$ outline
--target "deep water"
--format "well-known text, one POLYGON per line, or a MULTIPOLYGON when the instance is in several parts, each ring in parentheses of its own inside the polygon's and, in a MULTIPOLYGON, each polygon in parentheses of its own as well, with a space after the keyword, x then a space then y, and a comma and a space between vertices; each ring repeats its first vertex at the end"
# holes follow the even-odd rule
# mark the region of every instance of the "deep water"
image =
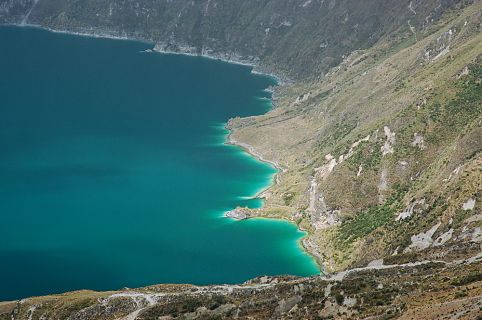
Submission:
POLYGON ((33 28, 0 27, 0 301, 85 288, 102 290, 144 286, 159 283, 237 283, 257 276, 282 274, 311 275, 319 272, 313 260, 299 248, 298 241, 304 235, 288 222, 259 219, 237 222, 222 217, 224 212, 239 205, 260 206, 260 201, 248 199, 270 184, 275 172, 273 168, 254 159, 236 147, 223 144, 226 133, 222 126, 230 117, 262 114, 270 108, 268 86, 275 83, 271 78, 253 74, 248 67, 201 58, 142 52, 153 45, 139 42, 93 38, 54 33, 33 28))

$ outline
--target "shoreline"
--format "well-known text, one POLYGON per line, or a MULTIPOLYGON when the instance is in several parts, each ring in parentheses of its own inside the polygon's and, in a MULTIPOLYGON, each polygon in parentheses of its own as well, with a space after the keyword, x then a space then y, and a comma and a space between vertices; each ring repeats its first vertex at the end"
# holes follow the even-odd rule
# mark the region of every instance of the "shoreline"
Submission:
POLYGON ((226 138, 225 144, 228 145, 235 146, 239 148, 252 157, 261 162, 266 163, 273 167, 277 171, 273 176, 273 182, 266 187, 256 193, 252 198, 262 198, 263 194, 273 187, 274 184, 278 184, 279 180, 278 178, 280 173, 284 173, 288 171, 287 169, 282 167, 277 161, 270 160, 265 158, 254 149, 255 148, 247 143, 238 141, 232 137, 232 130, 227 127, 226 128, 229 132, 226 138))
MULTIPOLYGON (((293 82, 286 77, 280 76, 270 71, 265 71, 263 67, 251 61, 238 58, 231 58, 236 53, 228 54, 214 54, 206 53, 207 49, 203 49, 202 53, 194 53, 181 50, 186 46, 174 43, 180 50, 158 49, 155 48, 164 42, 158 42, 140 37, 136 37, 131 35, 121 35, 117 32, 109 32, 105 30, 100 31, 93 29, 89 31, 79 31, 61 30, 39 25, 26 23, 22 24, 16 23, 11 24, 0 24, 0 26, 10 26, 24 28, 31 28, 43 30, 50 32, 77 36, 128 41, 136 41, 152 45, 153 47, 149 52, 160 54, 167 54, 182 55, 194 57, 198 57, 246 66, 251 68, 251 73, 273 78, 276 82, 276 84, 265 89, 275 93, 276 89, 293 82)), ((288 171, 288 169, 284 168, 276 161, 270 160, 265 158, 254 149, 255 148, 247 143, 238 141, 232 137, 233 129, 229 128, 229 119, 224 126, 228 133, 225 138, 224 144, 238 147, 255 159, 261 162, 270 164, 277 171, 272 180, 265 188, 255 194, 252 198, 262 199, 262 195, 279 182, 278 178, 280 174, 288 171)), ((320 274, 324 274, 323 269, 323 264, 320 258, 303 245, 304 239, 310 236, 310 231, 302 229, 293 221, 283 217, 268 218, 259 216, 250 216, 245 219, 261 218, 286 221, 295 225, 299 231, 303 232, 305 235, 299 239, 298 245, 302 251, 310 256, 318 267, 320 274)), ((224 217, 229 218, 226 213, 237 209, 238 208, 225 212, 224 217)), ((263 202, 261 209, 266 206, 263 202)), ((274 104, 273 97, 270 101, 274 104)), ((255 209, 249 209, 251 213, 255 209)))
MULTIPOLYGON (((11 23, 7 24, 0 24, 0 26, 8 26, 24 28, 31 28, 43 30, 55 33, 65 34, 86 37, 106 39, 142 42, 154 46, 150 49, 145 50, 145 52, 152 53, 179 55, 204 58, 243 66, 250 67, 253 74, 270 77, 277 82, 276 86, 281 86, 294 82, 286 76, 278 74, 259 64, 251 60, 244 59, 234 51, 228 54, 216 53, 211 48, 203 48, 201 53, 190 51, 198 48, 187 46, 181 43, 167 43, 163 41, 158 41, 126 34, 120 36, 119 32, 103 30, 99 31, 94 29, 88 30, 75 31, 62 29, 54 29, 50 27, 35 24, 23 23, 11 23), (179 50, 170 49, 168 47, 174 47, 179 50)), ((255 60, 259 58, 252 58, 255 60)))
POLYGON ((297 247, 299 248, 302 253, 306 255, 311 259, 318 270, 318 274, 313 274, 314 277, 319 276, 326 276, 330 274, 325 272, 322 264, 319 260, 318 257, 313 254, 308 250, 307 251, 303 244, 303 240, 309 235, 309 231, 301 228, 295 223, 293 221, 283 217, 276 218, 259 216, 254 216, 243 220, 268 220, 285 222, 291 224, 292 224, 296 227, 297 231, 301 232, 303 235, 296 242, 297 247))
MULTIPOLYGON (((262 207, 258 209, 244 208, 235 208, 224 213, 224 217, 238 221, 256 219, 262 219, 286 221, 287 222, 295 225, 298 231, 302 232, 303 236, 296 242, 301 251, 308 255, 313 261, 317 267, 320 275, 325 275, 323 263, 322 259, 310 250, 304 245, 304 240, 310 236, 310 231, 302 228, 293 221, 285 217, 265 217, 257 215, 251 216, 252 215, 247 215, 241 219, 234 216, 229 216, 228 213, 238 210, 245 210, 253 213, 267 206, 263 203, 262 207)), ((233 130, 228 127, 228 123, 226 123, 225 128, 229 133, 227 135, 224 144, 238 147, 255 159, 261 162, 271 165, 276 171, 271 183, 252 197, 253 199, 255 198, 262 199, 263 194, 273 187, 275 184, 279 183, 278 177, 280 174, 288 171, 288 169, 284 168, 276 161, 266 159, 254 149, 255 148, 247 143, 238 141, 232 137, 233 130)))

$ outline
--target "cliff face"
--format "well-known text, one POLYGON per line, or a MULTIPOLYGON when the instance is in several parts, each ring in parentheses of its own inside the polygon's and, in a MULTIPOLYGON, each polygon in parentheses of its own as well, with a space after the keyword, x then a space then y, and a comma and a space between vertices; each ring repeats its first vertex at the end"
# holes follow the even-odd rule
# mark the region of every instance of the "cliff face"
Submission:
POLYGON ((166 315, 183 318, 243 317, 268 318, 365 317, 413 316, 417 307, 428 317, 440 318, 443 313, 474 319, 481 295, 482 179, 482 1, 445 0, 409 1, 302 0, 190 1, 108 1, 13 0, 0 2, 0 21, 8 23, 30 23, 61 30, 134 37, 154 41, 158 50, 200 53, 256 63, 264 70, 289 77, 292 81, 276 89, 276 108, 266 115, 231 120, 232 138, 282 167, 276 184, 264 194, 266 207, 243 214, 289 219, 310 232, 303 244, 329 272, 367 266, 372 260, 383 259, 388 268, 376 264, 341 278, 281 278, 258 280, 244 285, 219 287, 161 286, 121 294, 85 292, 3 305, 5 318, 11 315, 18 319, 45 314, 62 319, 116 318, 126 316, 148 319, 166 315))
POLYGON ((401 1, 385 0, 354 1, 350 0, 247 0, 243 1, 229 0, 172 1, 162 0, 119 1, 99 0, 75 1, 53 0, 9 0, 0 6, 0 19, 9 22, 26 22, 58 29, 85 32, 107 32, 152 40, 171 50, 181 50, 199 53, 203 52, 233 55, 248 61, 260 62, 271 70, 296 78, 319 77, 341 62, 344 56, 355 50, 369 48, 381 38, 399 32, 406 32, 413 28, 420 30, 436 22, 446 10, 465 2, 458 0, 401 1), (33 5, 34 9, 24 20, 33 5))

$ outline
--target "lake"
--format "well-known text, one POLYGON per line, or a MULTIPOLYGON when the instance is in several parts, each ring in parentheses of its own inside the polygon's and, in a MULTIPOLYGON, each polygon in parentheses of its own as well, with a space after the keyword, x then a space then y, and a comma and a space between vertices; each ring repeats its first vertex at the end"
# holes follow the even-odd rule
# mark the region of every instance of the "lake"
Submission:
POLYGON ((313 259, 300 248, 299 241, 304 234, 293 224, 283 221, 256 219, 237 222, 223 217, 224 212, 239 206, 260 207, 262 202, 252 197, 271 183, 276 171, 270 165, 258 161, 237 147, 224 144, 227 132, 223 127, 230 117, 257 115, 267 112, 271 108, 268 86, 276 84, 272 78, 252 73, 250 67, 226 63, 205 58, 145 52, 152 44, 133 41, 93 38, 50 32, 34 28, 0 27, 0 301, 79 289, 105 290, 165 283, 216 284, 241 282, 260 275, 290 274, 304 276, 316 274, 319 270, 313 259))

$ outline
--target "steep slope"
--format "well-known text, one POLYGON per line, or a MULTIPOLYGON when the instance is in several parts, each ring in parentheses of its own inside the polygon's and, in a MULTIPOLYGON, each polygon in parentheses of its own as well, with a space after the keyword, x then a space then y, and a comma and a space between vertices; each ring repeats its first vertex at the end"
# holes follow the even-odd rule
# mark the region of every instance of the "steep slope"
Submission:
POLYGON ((471 230, 477 240, 481 222, 476 218, 469 224, 463 221, 480 213, 481 167, 481 69, 482 36, 480 32, 481 8, 480 2, 462 11, 447 15, 429 31, 418 33, 395 48, 382 41, 369 50, 355 52, 321 81, 290 86, 281 92, 277 109, 264 116, 230 121, 230 127, 234 129, 233 139, 253 145, 265 158, 276 160, 288 170, 279 175, 278 184, 266 193, 267 207, 253 215, 282 216, 297 222, 312 234, 304 243, 307 248, 318 256, 328 271, 341 269, 388 255, 416 250, 460 240, 471 230))
POLYGON ((4 0, 0 2, 0 23, 21 24, 25 23, 28 18, 29 18, 29 14, 32 10, 35 4, 35 0, 4 0))
POLYGON ((45 26, 55 29, 91 33, 102 33, 146 39, 159 42, 162 49, 228 56, 241 60, 259 63, 270 71, 296 78, 319 77, 341 62, 344 56, 357 49, 368 48, 383 37, 395 33, 409 31, 411 27, 419 31, 437 20, 447 9, 466 2, 458 0, 401 1, 389 0, 342 1, 308 0, 249 0, 245 1, 227 0, 176 1, 160 0, 117 1, 99 0, 74 1, 54 0, 9 0, 0 6, 0 20, 23 22, 45 26), (28 18, 21 17, 22 10, 28 18))
POLYGON ((96 34, 134 37, 154 41, 158 50, 198 53, 257 64, 259 68, 292 79, 275 89, 276 108, 265 115, 229 121, 231 141, 278 165, 281 169, 274 186, 265 192, 266 206, 258 210, 238 209, 246 215, 289 219, 310 233, 303 243, 328 273, 370 265, 370 270, 353 271, 354 278, 260 279, 242 286, 210 287, 160 286, 107 298, 114 293, 75 293, 64 296, 33 299, 4 305, 4 317, 35 319, 47 311, 59 318, 68 315, 73 319, 112 319, 128 315, 145 319, 168 315, 183 318, 242 317, 275 318, 358 317, 417 317, 417 312, 436 319, 449 315, 474 319, 480 313, 482 222, 482 1, 356 1, 352 0, 220 1, 69 1, 41 0, 34 5, 34 1, 4 1, 0 6, 0 21, 8 23, 31 23, 54 29, 96 34), (151 301, 140 294, 157 294, 151 301), (379 259, 391 268, 381 267, 379 259))

